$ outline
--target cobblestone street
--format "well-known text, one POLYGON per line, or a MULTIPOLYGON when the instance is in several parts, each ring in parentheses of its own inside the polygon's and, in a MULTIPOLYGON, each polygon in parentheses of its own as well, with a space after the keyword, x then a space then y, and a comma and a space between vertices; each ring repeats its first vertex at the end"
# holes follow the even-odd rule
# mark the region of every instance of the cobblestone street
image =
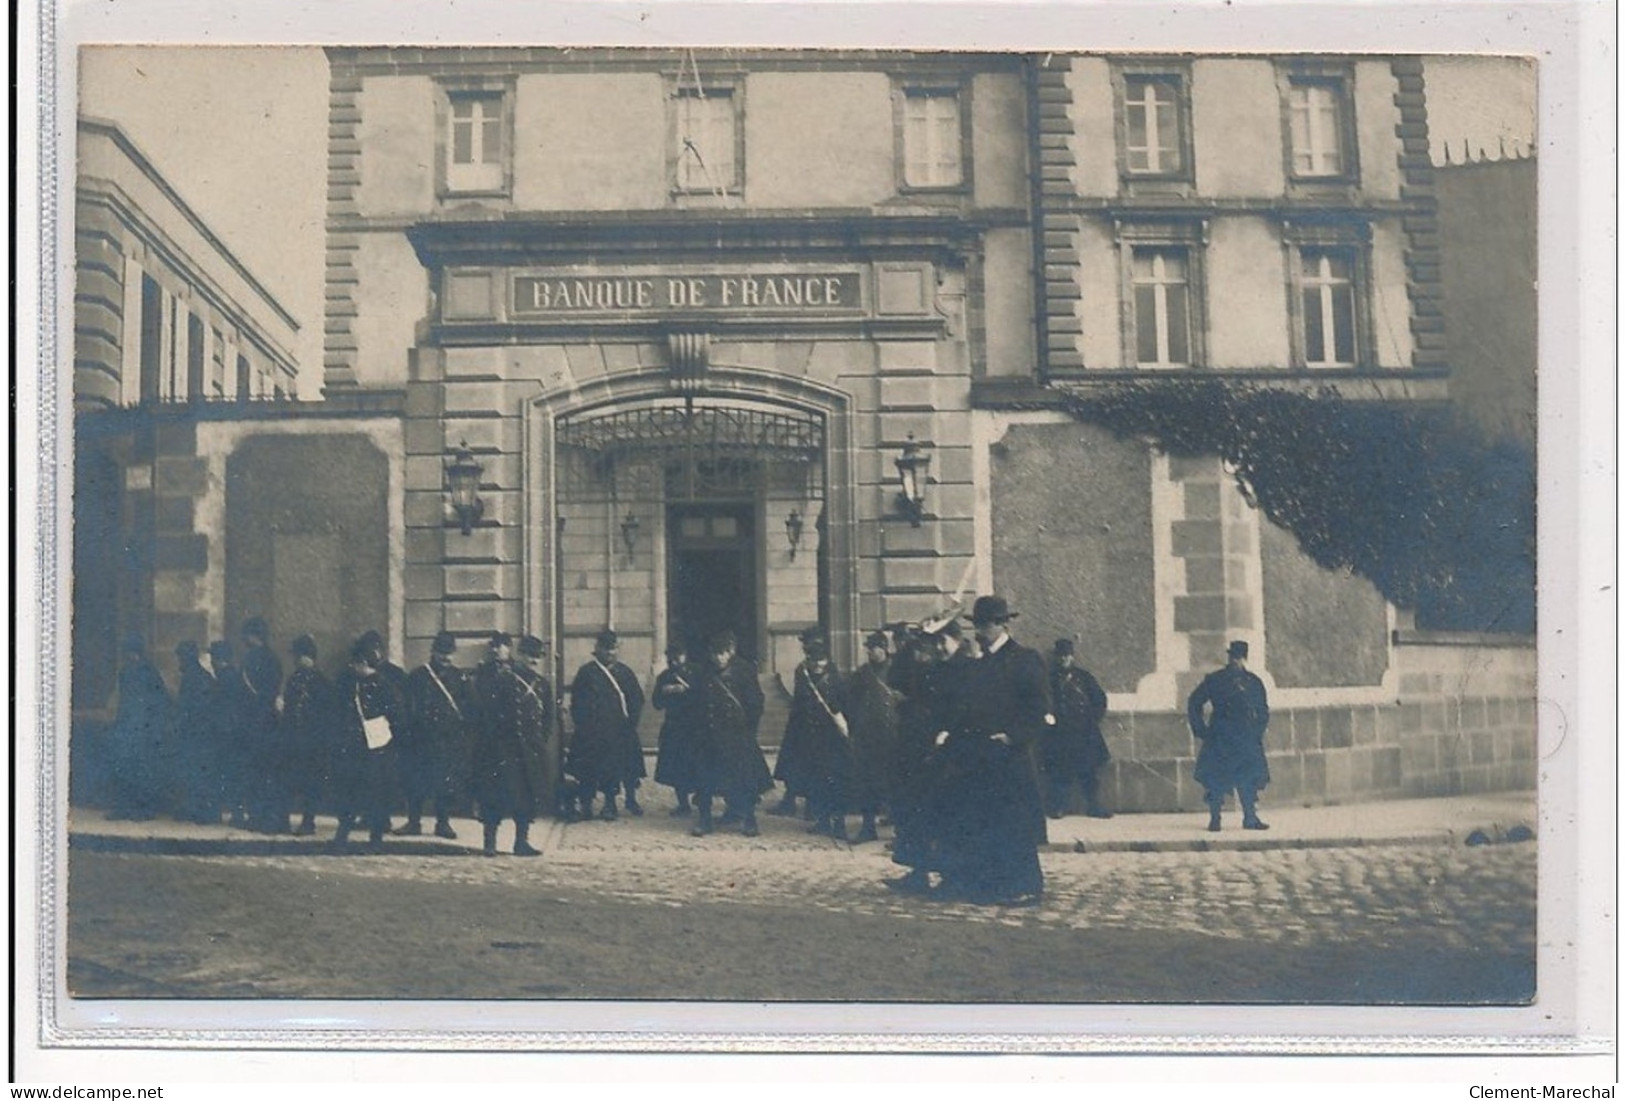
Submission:
POLYGON ((743 998, 1148 1001, 1474 1002, 1523 1000, 1533 993, 1536 846, 1532 843, 1485 846, 1406 845, 1264 851, 1045 853, 1048 894, 1035 910, 998 910, 895 896, 879 882, 895 869, 877 846, 849 847, 806 835, 799 823, 777 820, 756 841, 722 835, 698 841, 655 822, 553 826, 544 860, 482 859, 463 855, 167 855, 75 852, 70 883, 70 987, 78 995, 743 998))

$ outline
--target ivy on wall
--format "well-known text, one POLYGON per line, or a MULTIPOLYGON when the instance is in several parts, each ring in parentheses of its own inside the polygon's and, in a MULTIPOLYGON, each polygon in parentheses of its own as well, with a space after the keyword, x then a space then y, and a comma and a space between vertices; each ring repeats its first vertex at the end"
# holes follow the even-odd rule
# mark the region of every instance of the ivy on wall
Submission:
POLYGON ((1071 414, 1123 437, 1142 437, 1167 454, 1184 457, 1218 456, 1226 462, 1243 494, 1273 522, 1294 534, 1305 553, 1323 568, 1349 570, 1371 581, 1393 604, 1416 610, 1418 625, 1430 629, 1531 633, 1535 623, 1535 477, 1533 453, 1514 444, 1493 444, 1447 408, 1347 399, 1329 387, 1306 393, 1221 380, 1169 380, 1123 383, 1065 395, 1071 414))

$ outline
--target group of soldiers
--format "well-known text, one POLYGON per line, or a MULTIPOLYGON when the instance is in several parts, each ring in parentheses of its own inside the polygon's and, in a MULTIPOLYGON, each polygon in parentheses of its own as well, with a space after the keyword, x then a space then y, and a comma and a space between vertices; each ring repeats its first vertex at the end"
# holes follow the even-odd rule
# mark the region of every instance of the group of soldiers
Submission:
MULTIPOLYGON (((612 630, 602 631, 571 685, 567 740, 553 687, 541 670, 546 645, 532 636, 491 635, 485 660, 467 671, 454 663, 458 640, 447 631, 435 636, 427 662, 408 673, 389 661, 378 631, 357 638, 344 670, 331 682, 317 666, 317 646, 309 634, 293 639, 286 679, 262 619, 243 624, 240 659, 228 642, 211 643, 206 666, 195 642, 179 644, 180 683, 173 698, 136 637, 126 644, 110 753, 113 815, 143 819, 166 809, 185 819, 277 833, 312 834, 318 807, 329 804, 337 814, 336 848, 359 827, 378 846, 403 795, 407 819, 393 834, 420 835, 429 810, 435 835, 455 839, 451 818, 473 809, 483 828, 483 853, 495 856, 499 824, 515 822, 515 855, 536 856, 528 831, 537 817, 608 820, 645 813, 636 795, 647 774, 637 730, 646 697, 612 630)), ((1049 662, 1011 637, 1008 601, 992 594, 975 600, 968 633, 954 614, 867 635, 862 668, 844 675, 832 664, 828 639, 818 627, 803 632, 786 728, 771 772, 757 736, 765 705, 758 672, 726 630, 703 642, 700 655, 674 641, 648 700, 663 714, 654 779, 677 792, 676 816, 691 817, 696 838, 728 825, 757 837, 759 800, 782 782, 784 795, 767 813, 808 818, 811 832, 855 844, 877 841, 883 814, 895 828, 892 859, 907 870, 885 883, 894 890, 996 905, 1035 904, 1044 886, 1037 855, 1049 818, 1065 814, 1076 783, 1088 816, 1111 818, 1100 797, 1100 776, 1111 756, 1100 728, 1108 700, 1098 681, 1077 663, 1071 639, 1057 640, 1049 662)), ((1235 642, 1226 667, 1208 676, 1189 699, 1188 711, 1214 831, 1228 790, 1238 791, 1248 829, 1268 829, 1255 814, 1257 793, 1269 780, 1261 742, 1269 714, 1261 681, 1245 669, 1246 643, 1235 642)))

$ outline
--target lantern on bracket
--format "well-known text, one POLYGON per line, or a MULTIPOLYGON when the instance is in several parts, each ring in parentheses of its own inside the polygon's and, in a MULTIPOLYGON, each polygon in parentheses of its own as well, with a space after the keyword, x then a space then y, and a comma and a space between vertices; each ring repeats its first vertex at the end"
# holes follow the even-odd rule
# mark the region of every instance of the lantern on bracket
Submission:
POLYGON ((925 491, 928 483, 929 455, 925 453, 922 445, 916 442, 913 433, 909 433, 900 455, 894 462, 900 478, 900 489, 897 499, 899 509, 915 528, 921 526, 925 511, 925 491))
POLYGON ((799 509, 792 507, 785 520, 786 534, 789 546, 789 559, 794 562, 803 532, 804 524, 804 519, 799 509))
POLYGON ((460 523, 462 534, 468 537, 483 515, 484 504, 479 495, 480 480, 484 470, 464 441, 453 451, 450 459, 445 465, 446 492, 451 506, 460 523))

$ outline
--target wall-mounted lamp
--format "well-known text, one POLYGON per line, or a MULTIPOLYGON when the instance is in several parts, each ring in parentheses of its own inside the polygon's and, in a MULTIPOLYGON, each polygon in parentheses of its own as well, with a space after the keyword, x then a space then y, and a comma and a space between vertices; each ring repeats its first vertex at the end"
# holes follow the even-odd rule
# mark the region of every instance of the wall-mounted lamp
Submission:
POLYGON ((915 528, 921 526, 925 510, 925 490, 928 480, 927 474, 931 458, 915 440, 913 433, 909 433, 901 454, 894 462, 899 474, 901 487, 898 497, 898 507, 915 528))
POLYGON ((637 517, 629 510, 620 527, 621 534, 629 559, 633 556, 637 538, 641 525, 637 517))
POLYGON ((785 526, 789 547, 789 558, 793 562, 802 536, 804 524, 803 517, 798 509, 792 508, 785 520, 785 526))
POLYGON ((479 486, 483 468, 476 460, 464 440, 453 451, 450 461, 445 464, 445 477, 448 497, 452 508, 460 522, 462 534, 467 537, 482 517, 484 505, 479 496, 479 486))

